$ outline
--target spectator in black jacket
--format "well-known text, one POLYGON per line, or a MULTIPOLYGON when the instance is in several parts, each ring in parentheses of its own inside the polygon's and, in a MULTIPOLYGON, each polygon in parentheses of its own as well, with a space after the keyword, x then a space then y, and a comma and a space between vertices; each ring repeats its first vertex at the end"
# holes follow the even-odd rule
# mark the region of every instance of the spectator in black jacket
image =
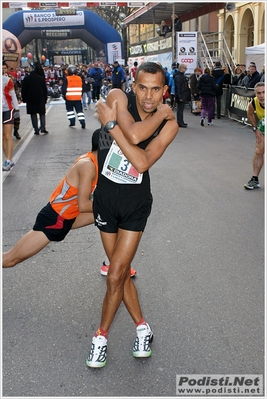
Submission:
POLYGON ((206 67, 203 74, 200 78, 198 82, 198 87, 200 91, 200 93, 202 104, 201 119, 200 123, 203 127, 206 115, 208 115, 208 126, 213 125, 212 120, 214 108, 214 102, 216 91, 217 86, 215 82, 215 80, 213 76, 211 76, 210 69, 206 67))
POLYGON ((168 33, 170 30, 170 28, 165 21, 166 20, 162 20, 160 26, 160 30, 161 28, 159 35, 160 36, 165 36, 167 32, 168 33))
POLYGON ((249 77, 248 81, 246 85, 246 88, 254 88, 257 82, 258 83, 260 81, 261 77, 258 71, 257 72, 256 64, 254 62, 250 62, 249 68, 250 74, 250 79, 249 77))
POLYGON ((191 94, 190 89, 188 85, 188 80, 186 76, 185 77, 185 73, 187 69, 187 65, 185 64, 180 64, 179 66, 179 70, 175 76, 174 78, 175 90, 175 94, 177 106, 177 122, 179 126, 179 127, 186 128, 188 124, 184 122, 183 112, 184 112, 185 103, 191 100, 191 94))
POLYGON ((190 77, 190 87, 191 93, 193 100, 194 101, 200 100, 199 99, 199 91, 198 86, 197 88, 198 83, 201 73, 201 72, 200 68, 196 67, 194 70, 194 72, 190 77))
MULTIPOLYGON (((174 14, 170 17, 172 17, 173 20, 174 18, 174 28, 175 32, 182 31, 182 23, 179 19, 179 17, 175 14, 174 14)), ((170 31, 172 31, 172 25, 170 28, 170 31)))
POLYGON ((217 118, 220 119, 221 115, 221 98, 223 93, 224 75, 224 70, 222 69, 221 62, 217 61, 215 64, 215 67, 212 72, 212 76, 214 77, 216 85, 216 90, 215 94, 216 98, 217 118))
POLYGON ((27 114, 31 114, 31 120, 35 135, 39 135, 39 130, 42 133, 47 134, 48 132, 46 129, 46 117, 45 119, 47 96, 47 87, 45 81, 45 77, 43 69, 40 63, 35 62, 33 66, 33 71, 27 76, 23 80, 21 93, 22 101, 26 103, 26 108, 27 114), (40 129, 38 126, 38 122, 37 113, 40 117, 40 129))

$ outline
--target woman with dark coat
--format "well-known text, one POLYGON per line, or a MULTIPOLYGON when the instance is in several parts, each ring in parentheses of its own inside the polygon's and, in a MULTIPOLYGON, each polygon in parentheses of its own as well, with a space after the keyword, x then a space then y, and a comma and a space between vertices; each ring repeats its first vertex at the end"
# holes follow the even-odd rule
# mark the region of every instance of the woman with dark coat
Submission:
POLYGON ((45 105, 47 101, 47 89, 46 85, 44 72, 42 67, 40 63, 36 62, 33 70, 29 75, 24 78, 21 91, 22 101, 26 104, 27 114, 30 114, 31 116, 32 125, 34 129, 34 134, 39 135, 39 130, 41 130, 41 133, 47 134, 45 117, 46 109, 45 105), (38 127, 38 123, 37 114, 41 115, 40 116, 40 128, 38 127))
POLYGON ((201 126, 204 126, 204 121, 207 113, 208 115, 208 124, 209 126, 213 124, 212 121, 214 106, 214 102, 216 90, 216 83, 214 78, 211 74, 210 69, 206 67, 203 74, 200 78, 198 82, 198 87, 200 91, 200 94, 202 103, 201 120, 200 122, 201 126))

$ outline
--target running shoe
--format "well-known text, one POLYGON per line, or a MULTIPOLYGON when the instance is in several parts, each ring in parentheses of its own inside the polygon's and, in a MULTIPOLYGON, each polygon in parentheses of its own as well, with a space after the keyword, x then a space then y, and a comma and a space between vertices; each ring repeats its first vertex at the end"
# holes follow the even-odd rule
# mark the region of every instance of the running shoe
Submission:
POLYGON ((11 160, 6 160, 3 165, 2 168, 3 171, 10 171, 14 165, 13 161, 11 160))
POLYGON ((208 126, 213 126, 213 123, 212 122, 208 122, 208 126))
POLYGON ((104 367, 106 363, 107 349, 107 339, 103 336, 99 335, 96 337, 94 336, 92 340, 92 344, 90 352, 88 357, 86 360, 86 364, 88 367, 97 368, 104 367))
MULTIPOLYGON (((108 274, 109 266, 110 265, 106 265, 104 261, 101 267, 101 275, 106 276, 108 274)), ((132 268, 131 269, 131 277, 134 277, 136 274, 136 270, 132 268)))
POLYGON ((244 184, 244 186, 245 188, 250 190, 258 188, 260 188, 260 184, 258 180, 254 180, 256 179, 252 177, 250 181, 248 183, 244 184))
POLYGON ((201 118, 200 124, 202 125, 200 126, 204 126, 204 118, 201 118))
POLYGON ((152 352, 149 344, 152 342, 153 338, 153 333, 151 330, 150 326, 146 323, 146 324, 139 325, 136 329, 137 336, 133 347, 132 352, 134 357, 148 357, 150 356, 152 352))

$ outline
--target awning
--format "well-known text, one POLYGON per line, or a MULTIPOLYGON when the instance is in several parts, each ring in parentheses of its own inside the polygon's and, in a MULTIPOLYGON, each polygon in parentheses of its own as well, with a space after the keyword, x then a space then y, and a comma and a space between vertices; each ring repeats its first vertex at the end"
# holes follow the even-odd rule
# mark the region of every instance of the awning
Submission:
POLYGON ((226 3, 211 2, 207 3, 201 2, 187 3, 175 2, 171 3, 167 2, 151 2, 140 8, 139 8, 130 15, 122 21, 126 24, 139 24, 137 23, 146 24, 159 24, 163 20, 167 21, 171 20, 171 16, 173 12, 178 15, 179 19, 183 22, 208 14, 214 11, 219 11, 220 9, 224 9, 226 3))

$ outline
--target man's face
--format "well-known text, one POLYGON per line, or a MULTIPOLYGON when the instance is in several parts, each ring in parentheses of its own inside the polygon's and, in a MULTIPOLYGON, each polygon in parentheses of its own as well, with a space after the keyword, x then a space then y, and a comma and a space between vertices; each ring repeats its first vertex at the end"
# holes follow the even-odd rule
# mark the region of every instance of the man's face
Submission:
POLYGON ((8 73, 8 69, 6 65, 2 65, 2 75, 7 75, 8 73))
POLYGON ((256 72, 256 67, 251 65, 249 67, 250 76, 251 75, 255 72, 256 72))
POLYGON ((261 105, 265 106, 265 88, 264 86, 260 86, 256 88, 255 91, 256 96, 261 104, 261 105))
POLYGON ((168 88, 168 86, 163 84, 163 77, 160 72, 153 74, 142 71, 140 71, 138 75, 137 81, 133 84, 133 89, 136 95, 136 99, 137 107, 141 117, 145 114, 150 114, 154 112, 159 104, 162 104, 163 96, 168 88))

